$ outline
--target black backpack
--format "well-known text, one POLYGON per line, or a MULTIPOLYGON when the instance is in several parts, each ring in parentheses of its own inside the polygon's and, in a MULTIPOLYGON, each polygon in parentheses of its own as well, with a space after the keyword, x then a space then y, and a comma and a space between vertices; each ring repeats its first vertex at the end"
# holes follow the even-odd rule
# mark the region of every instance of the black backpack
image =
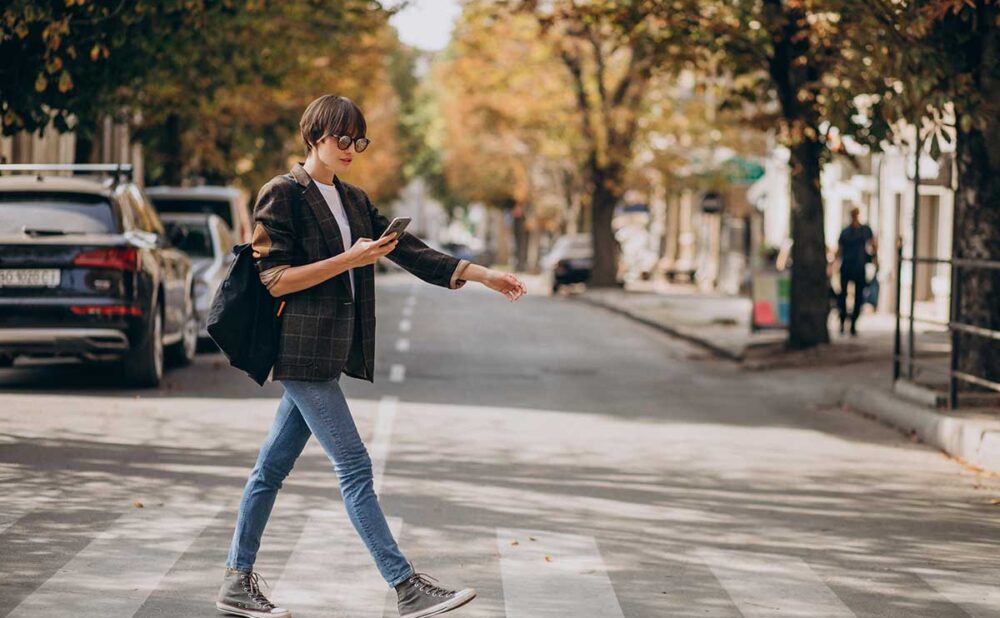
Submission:
POLYGON ((234 245, 233 251, 235 258, 230 266, 226 277, 213 298, 207 322, 207 329, 211 337, 230 361, 231 365, 243 370, 259 385, 263 385, 277 357, 280 322, 277 309, 279 301, 272 296, 260 280, 253 258, 250 243, 234 245))

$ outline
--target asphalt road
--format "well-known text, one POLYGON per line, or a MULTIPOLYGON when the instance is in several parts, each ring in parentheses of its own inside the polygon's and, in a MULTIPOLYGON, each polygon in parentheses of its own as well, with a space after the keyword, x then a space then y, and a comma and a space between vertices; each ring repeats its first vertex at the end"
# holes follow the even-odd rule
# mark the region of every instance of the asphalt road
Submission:
MULTIPOLYGON (((894 432, 823 401, 811 369, 748 373, 615 314, 566 298, 531 293, 516 304, 471 283, 458 292, 432 287, 402 273, 380 277, 376 384, 341 378, 375 465, 380 499, 403 550, 417 567, 449 585, 472 585, 480 597, 454 616, 628 618, 679 617, 877 617, 980 618, 1000 616, 1000 581, 996 548, 999 483, 894 432)), ((0 617, 211 617, 242 487, 273 414, 281 385, 258 387, 213 354, 202 354, 193 366, 171 370, 160 390, 122 390, 109 368, 46 364, 0 371, 0 617)), ((256 569, 274 586, 270 596, 300 616, 395 617, 394 601, 346 520, 330 463, 313 440, 286 482, 264 538, 256 569)))

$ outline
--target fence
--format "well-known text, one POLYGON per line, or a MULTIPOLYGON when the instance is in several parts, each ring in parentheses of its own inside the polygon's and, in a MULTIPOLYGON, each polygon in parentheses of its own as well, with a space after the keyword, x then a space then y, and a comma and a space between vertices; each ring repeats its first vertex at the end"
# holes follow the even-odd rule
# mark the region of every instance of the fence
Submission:
POLYGON ((913 380, 915 359, 915 323, 922 323, 940 326, 948 329, 950 341, 950 363, 948 373, 948 406, 953 409, 958 407, 959 387, 961 382, 1000 392, 1000 382, 992 381, 983 376, 972 374, 958 370, 961 356, 961 335, 965 334, 1000 341, 1000 331, 962 322, 961 309, 962 272, 976 269, 1000 271, 1000 261, 956 258, 948 259, 916 256, 904 257, 902 243, 897 241, 895 288, 896 307, 893 378, 898 381, 903 374, 904 362, 907 378, 913 380), (917 276, 916 269, 919 264, 950 266, 950 306, 948 322, 915 316, 916 286, 917 276), (911 266, 909 305, 907 315, 902 314, 902 271, 905 263, 911 266), (902 323, 903 318, 908 321, 907 344, 903 355, 902 338, 903 334, 902 323))

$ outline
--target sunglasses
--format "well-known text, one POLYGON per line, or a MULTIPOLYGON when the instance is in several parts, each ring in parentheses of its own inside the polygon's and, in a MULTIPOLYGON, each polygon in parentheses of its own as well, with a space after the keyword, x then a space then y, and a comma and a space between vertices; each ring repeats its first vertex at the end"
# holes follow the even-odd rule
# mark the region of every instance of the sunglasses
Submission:
POLYGON ((355 151, 359 153, 363 152, 370 145, 370 140, 365 137, 361 137, 354 139, 347 135, 330 135, 327 137, 336 138, 336 144, 339 149, 346 151, 351 145, 353 143, 355 147, 355 151))

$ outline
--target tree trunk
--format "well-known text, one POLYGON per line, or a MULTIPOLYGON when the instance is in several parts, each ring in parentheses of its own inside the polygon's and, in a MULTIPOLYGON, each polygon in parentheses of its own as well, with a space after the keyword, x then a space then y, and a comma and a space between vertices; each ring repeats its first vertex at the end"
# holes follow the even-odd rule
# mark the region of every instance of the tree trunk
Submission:
POLYGON ((618 186, 617 179, 611 179, 609 174, 602 170, 593 173, 593 190, 591 196, 591 228, 594 254, 592 275, 588 283, 589 287, 617 287, 618 244, 612 228, 612 221, 614 210, 620 196, 608 186, 618 186))
POLYGON ((100 140, 97 135, 97 127, 92 118, 85 120, 81 119, 74 130, 74 163, 80 164, 95 163, 99 161, 100 153, 100 140))
POLYGON ((829 342, 827 323, 829 308, 826 249, 824 234, 824 219, 820 180, 822 144, 811 140, 806 140, 791 148, 791 179, 793 199, 791 216, 792 254, 790 301, 789 347, 796 349, 806 348, 829 342))
MULTIPOLYGON (((1000 37, 993 25, 998 10, 988 14, 978 57, 969 58, 978 65, 981 98, 980 108, 973 113, 986 120, 985 128, 974 128, 966 134, 959 130, 956 148, 958 183, 955 204, 956 245, 952 251, 957 258, 1000 261, 1000 76, 995 68, 1000 59, 1000 37)), ((1000 270, 961 268, 959 304, 959 322, 996 331, 1000 330, 1000 270)), ((986 337, 962 333, 960 337, 959 371, 1000 383, 1000 342, 986 337)))
POLYGON ((514 255, 514 268, 522 272, 527 270, 528 236, 525 226, 525 222, 526 218, 523 205, 516 205, 510 209, 512 221, 512 228, 515 248, 514 255))
POLYGON ((168 185, 177 186, 182 183, 184 171, 181 117, 177 114, 169 114, 164 123, 163 173, 159 183, 168 185))

